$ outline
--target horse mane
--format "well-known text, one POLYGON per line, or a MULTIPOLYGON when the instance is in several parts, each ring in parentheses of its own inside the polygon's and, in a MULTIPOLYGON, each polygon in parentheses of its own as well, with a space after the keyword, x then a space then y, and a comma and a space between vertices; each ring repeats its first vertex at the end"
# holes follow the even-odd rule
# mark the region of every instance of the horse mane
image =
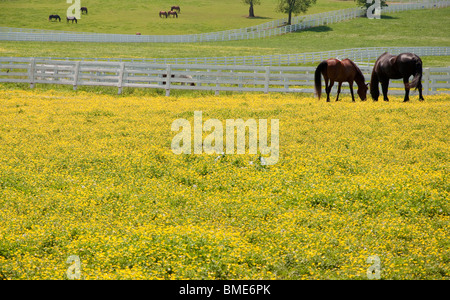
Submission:
POLYGON ((362 72, 358 66, 351 60, 348 60, 353 67, 355 68, 356 72, 356 74, 355 79, 359 81, 362 81, 363 84, 365 82, 365 78, 362 72))

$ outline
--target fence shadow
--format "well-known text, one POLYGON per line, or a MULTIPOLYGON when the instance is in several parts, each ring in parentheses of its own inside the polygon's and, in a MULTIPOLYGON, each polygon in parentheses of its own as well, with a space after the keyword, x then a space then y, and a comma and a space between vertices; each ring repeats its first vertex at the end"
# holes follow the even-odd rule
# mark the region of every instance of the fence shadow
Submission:
POLYGON ((330 27, 326 25, 323 25, 319 26, 303 29, 300 31, 307 32, 327 32, 332 31, 334 30, 330 27))

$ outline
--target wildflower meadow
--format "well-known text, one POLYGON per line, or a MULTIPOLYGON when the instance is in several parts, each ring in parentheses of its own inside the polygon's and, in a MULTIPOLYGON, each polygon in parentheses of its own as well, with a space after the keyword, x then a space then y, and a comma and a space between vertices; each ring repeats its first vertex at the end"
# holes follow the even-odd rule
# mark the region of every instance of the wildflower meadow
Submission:
POLYGON ((422 103, 413 95, 410 103, 403 103, 401 97, 392 96, 390 102, 359 101, 352 103, 349 96, 343 96, 342 101, 327 103, 310 95, 294 94, 183 94, 167 97, 151 94, 117 96, 85 91, 28 89, 0 86, 0 279, 68 279, 72 263, 68 258, 76 256, 79 279, 367 279, 373 256, 378 257, 377 270, 380 279, 450 279, 449 134, 450 95, 426 96, 422 103), (201 111, 204 119, 256 119, 279 120, 279 157, 276 164, 265 165, 262 154, 172 153, 171 144, 176 133, 170 129, 173 121, 181 118, 194 122, 194 111, 201 111))

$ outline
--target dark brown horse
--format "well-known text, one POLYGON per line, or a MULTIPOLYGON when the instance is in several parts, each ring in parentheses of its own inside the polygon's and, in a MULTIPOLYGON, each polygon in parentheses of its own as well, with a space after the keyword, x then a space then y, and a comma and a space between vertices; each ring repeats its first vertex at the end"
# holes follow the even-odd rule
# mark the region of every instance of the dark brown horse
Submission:
POLYGON ((88 14, 88 10, 87 7, 81 7, 80 10, 83 15, 83 12, 87 14, 88 14))
POLYGON ((402 79, 405 87, 405 93, 404 102, 409 101, 409 91, 411 88, 415 88, 419 90, 419 100, 424 100, 422 93, 422 86, 421 82, 422 76, 422 61, 417 55, 410 53, 403 53, 395 56, 385 52, 376 61, 372 72, 370 86, 370 92, 374 101, 378 101, 379 94, 379 83, 381 83, 384 101, 389 101, 387 96, 389 83, 389 79, 402 79), (409 76, 414 76, 410 84, 409 82, 409 76))
POLYGON ((58 21, 61 22, 61 19, 59 15, 49 15, 48 21, 49 20, 50 21, 54 19, 56 20, 60 20, 58 21))
POLYGON ((171 9, 171 11, 173 11, 177 10, 179 14, 180 12, 180 6, 172 6, 171 9))
POLYGON ((338 101, 342 83, 348 81, 353 103, 355 100, 353 90, 353 82, 357 82, 358 88, 357 93, 362 101, 365 101, 368 88, 365 83, 365 79, 361 71, 354 62, 348 59, 340 60, 333 58, 325 60, 320 63, 316 69, 315 74, 315 89, 319 100, 321 95, 321 75, 323 75, 325 82, 325 90, 327 94, 327 102, 330 102, 330 93, 335 81, 339 83, 336 100, 338 101))
POLYGON ((178 18, 178 16, 177 12, 171 10, 171 11, 168 12, 168 16, 172 16, 178 18))
POLYGON ((160 17, 165 16, 167 18, 168 17, 168 13, 165 11, 160 11, 159 14, 160 17))

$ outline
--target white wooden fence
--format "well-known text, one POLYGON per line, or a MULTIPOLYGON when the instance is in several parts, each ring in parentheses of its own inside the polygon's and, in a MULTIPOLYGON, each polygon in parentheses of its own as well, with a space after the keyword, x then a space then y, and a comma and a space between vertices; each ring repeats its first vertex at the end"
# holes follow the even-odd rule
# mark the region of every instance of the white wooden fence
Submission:
MULTIPOLYGON (((106 86, 117 87, 119 95, 124 87, 137 88, 153 88, 164 89, 168 97, 171 90, 196 90, 213 91, 217 94, 221 91, 246 92, 295 92, 314 93, 314 67, 246 66, 188 65, 153 64, 143 63, 115 62, 56 61, 50 61, 31 58, 27 61, 22 58, 0 58, 0 82, 28 83, 32 89, 37 84, 59 84, 72 85, 75 90, 80 86, 106 86)), ((439 93, 450 93, 450 68, 425 68, 423 76, 423 91, 424 95, 439 93)), ((399 81, 391 81, 390 88, 390 94, 403 94, 403 83, 399 81)), ((368 82, 370 77, 371 69, 367 67, 361 68, 368 82)), ((343 88, 342 93, 349 93, 348 88, 343 88)))
POLYGON ((365 48, 355 48, 293 54, 280 54, 274 55, 252 56, 211 57, 173 58, 78 58, 74 57, 70 58, 46 57, 41 57, 38 59, 47 60, 98 61, 119 62, 149 63, 160 64, 197 64, 220 65, 238 65, 261 66, 285 66, 319 62, 325 59, 331 58, 350 59, 361 64, 366 64, 373 63, 382 53, 387 52, 396 55, 406 52, 410 52, 420 56, 450 56, 450 47, 367 47, 365 48))
MULTIPOLYGON (((249 39, 263 38, 280 35, 313 27, 327 25, 364 16, 365 13, 363 9, 355 7, 346 9, 303 16, 292 17, 291 25, 286 25, 287 19, 280 19, 255 26, 218 32, 183 35, 149 35, 115 34, 85 33, 81 32, 29 29, 4 27, 0 27, 0 40, 17 41, 50 41, 73 42, 105 42, 124 43, 128 42, 137 43, 185 43, 206 42, 225 41, 249 39)), ((392 4, 382 9, 382 13, 394 12, 408 10, 436 8, 446 7, 450 5, 450 0, 428 0, 412 3, 392 4)))

